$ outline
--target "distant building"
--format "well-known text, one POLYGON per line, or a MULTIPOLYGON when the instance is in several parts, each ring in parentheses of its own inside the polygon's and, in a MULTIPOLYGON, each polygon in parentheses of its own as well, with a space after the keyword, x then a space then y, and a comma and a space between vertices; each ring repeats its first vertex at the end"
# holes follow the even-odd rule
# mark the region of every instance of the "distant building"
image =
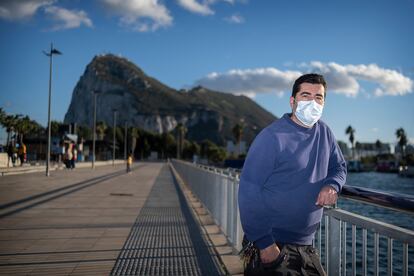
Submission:
POLYGON ((229 154, 233 155, 237 155, 246 154, 246 142, 241 140, 240 145, 234 144, 233 141, 227 141, 226 150, 229 154))
MULTIPOLYGON (((414 154, 414 145, 408 144, 407 146, 406 144, 405 150, 405 154, 414 154)), ((395 154, 397 154, 401 155, 402 153, 401 147, 397 144, 395 147, 395 154)))
POLYGON ((389 143, 362 143, 356 142, 355 147, 355 157, 358 158, 364 157, 375 156, 379 154, 390 154, 391 152, 391 147, 389 143))
POLYGON ((409 145, 406 146, 406 154, 414 154, 414 145, 409 144, 409 145))
POLYGON ((346 143, 342 141, 338 141, 338 144, 345 158, 348 160, 356 159, 357 160, 363 157, 376 156, 382 154, 380 155, 386 154, 390 154, 392 153, 391 149, 391 145, 388 143, 362 143, 356 142, 355 145, 354 151, 354 155, 353 157, 352 149, 346 143))
POLYGON ((337 142, 339 147, 340 147, 341 151, 343 155, 346 159, 351 159, 351 155, 352 155, 351 151, 346 143, 342 141, 338 140, 337 142))

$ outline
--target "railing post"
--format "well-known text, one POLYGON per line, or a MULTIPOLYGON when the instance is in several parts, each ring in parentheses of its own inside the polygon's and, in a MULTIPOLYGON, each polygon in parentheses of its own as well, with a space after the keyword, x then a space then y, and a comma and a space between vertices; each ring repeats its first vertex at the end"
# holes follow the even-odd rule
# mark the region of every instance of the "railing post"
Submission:
POLYGON ((341 275, 341 236, 341 222, 339 219, 329 216, 328 223, 328 244, 326 247, 326 251, 328 263, 326 267, 327 271, 327 275, 341 275))
POLYGON ((236 221, 236 233, 235 242, 232 246, 238 250, 238 251, 241 250, 243 237, 244 233, 242 228, 239 210, 238 205, 238 194, 240 178, 239 179, 240 175, 236 174, 235 178, 234 189, 233 187, 234 195, 234 205, 236 221))

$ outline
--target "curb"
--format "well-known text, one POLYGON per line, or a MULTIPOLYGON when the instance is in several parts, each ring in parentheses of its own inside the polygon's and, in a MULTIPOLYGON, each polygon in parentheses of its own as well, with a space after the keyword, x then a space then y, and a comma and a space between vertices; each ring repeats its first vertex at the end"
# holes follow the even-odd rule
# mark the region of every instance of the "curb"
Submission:
MULTIPOLYGON (((13 169, 13 168, 10 169, 0 170, 0 176, 15 175, 31 173, 42 172, 46 170, 46 165, 41 165, 43 166, 37 166, 17 167, 13 169)), ((91 168, 91 163, 87 162, 80 162, 76 164, 76 168, 91 168)), ((99 166, 112 165, 112 161, 96 161, 95 166, 99 166)), ((50 171, 63 170, 66 168, 62 165, 63 166, 52 166, 50 167, 50 171)), ((115 165, 123 164, 126 162, 123 160, 115 160, 115 165)))

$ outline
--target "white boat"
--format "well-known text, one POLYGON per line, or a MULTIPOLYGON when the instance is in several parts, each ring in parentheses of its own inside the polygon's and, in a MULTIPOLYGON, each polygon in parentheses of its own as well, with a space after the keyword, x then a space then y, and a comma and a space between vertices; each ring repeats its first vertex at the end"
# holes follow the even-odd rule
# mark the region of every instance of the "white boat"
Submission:
POLYGON ((406 177, 414 177, 414 166, 400 166, 399 169, 399 176, 406 177))

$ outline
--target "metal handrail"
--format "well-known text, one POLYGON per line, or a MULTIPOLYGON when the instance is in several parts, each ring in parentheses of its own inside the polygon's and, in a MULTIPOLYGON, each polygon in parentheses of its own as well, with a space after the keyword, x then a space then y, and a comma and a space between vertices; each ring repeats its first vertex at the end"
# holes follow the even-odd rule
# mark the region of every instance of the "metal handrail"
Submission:
MULTIPOLYGON (((372 189, 356 186, 346 184, 341 190, 340 197, 357 201, 367 204, 374 205, 397 211, 403 211, 414 215, 414 196, 397 193, 393 193, 389 192, 372 189)), ((207 170, 212 171, 231 176, 235 176, 238 177, 242 170, 234 169, 228 169, 218 168, 210 166, 204 165, 196 165, 207 170)))
POLYGON ((405 195, 397 193, 393 193, 382 191, 355 186, 345 185, 342 189, 340 196, 349 199, 355 200, 361 202, 379 206, 394 210, 407 212, 413 215, 414 211, 414 196, 409 195, 405 195))
POLYGON ((398 241, 412 245, 414 245, 414 239, 413 237, 414 231, 384 222, 373 219, 360 215, 344 210, 337 208, 330 209, 325 209, 324 214, 341 221, 345 221, 350 224, 357 225, 362 228, 371 230, 398 241))

